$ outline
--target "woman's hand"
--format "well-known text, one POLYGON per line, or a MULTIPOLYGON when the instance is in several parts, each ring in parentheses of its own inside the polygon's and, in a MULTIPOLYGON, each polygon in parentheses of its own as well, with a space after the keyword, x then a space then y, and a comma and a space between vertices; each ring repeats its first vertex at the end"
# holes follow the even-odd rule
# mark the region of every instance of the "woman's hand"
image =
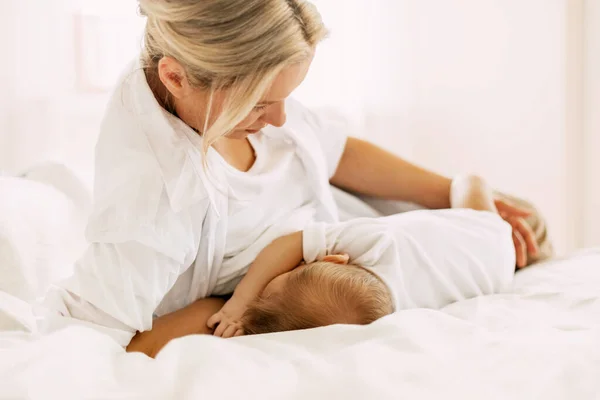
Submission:
POLYGON ((500 216, 512 226, 513 230, 513 241, 515 246, 517 265, 518 268, 524 268, 527 264, 528 255, 537 256, 539 249, 534 232, 525 219, 527 217, 531 215, 531 211, 518 207, 505 200, 496 199, 495 204, 500 216))
POLYGON ((522 268, 527 265, 528 255, 537 256, 539 250, 534 232, 525 219, 530 216, 532 212, 517 206, 511 203, 507 200, 501 199, 496 196, 484 179, 474 175, 459 175, 453 179, 450 190, 450 202, 452 208, 469 208, 484 211, 496 212, 506 221, 511 225, 513 230, 512 235, 518 268, 522 268))

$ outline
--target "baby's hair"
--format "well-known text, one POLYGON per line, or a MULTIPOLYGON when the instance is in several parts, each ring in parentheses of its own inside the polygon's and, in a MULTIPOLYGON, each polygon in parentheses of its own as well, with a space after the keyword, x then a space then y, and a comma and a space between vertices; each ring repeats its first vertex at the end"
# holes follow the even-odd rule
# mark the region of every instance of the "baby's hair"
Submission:
POLYGON ((282 291, 257 298, 245 313, 243 319, 243 326, 246 334, 259 334, 312 328, 335 324, 350 324, 365 325, 393 312, 393 302, 388 288, 376 275, 361 267, 354 265, 343 265, 322 261, 309 264, 292 272, 282 291))

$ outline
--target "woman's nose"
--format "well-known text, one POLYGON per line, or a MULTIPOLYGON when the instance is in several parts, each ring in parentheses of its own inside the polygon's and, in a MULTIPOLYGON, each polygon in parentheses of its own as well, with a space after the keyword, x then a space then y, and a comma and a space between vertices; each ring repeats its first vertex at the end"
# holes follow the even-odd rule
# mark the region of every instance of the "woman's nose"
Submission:
POLYGON ((262 118, 264 122, 276 127, 281 127, 285 124, 286 120, 285 104, 283 101, 278 103, 272 104, 268 109, 263 118, 262 118))

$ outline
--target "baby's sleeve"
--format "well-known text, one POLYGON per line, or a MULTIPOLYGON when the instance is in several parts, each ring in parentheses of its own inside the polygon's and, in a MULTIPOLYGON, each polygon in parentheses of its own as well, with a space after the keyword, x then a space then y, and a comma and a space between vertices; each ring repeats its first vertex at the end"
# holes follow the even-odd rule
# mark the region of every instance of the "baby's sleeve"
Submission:
POLYGON ((309 263, 322 259, 325 255, 340 254, 347 254, 351 264, 362 266, 377 275, 388 288, 394 305, 394 309, 398 309, 400 305, 406 303, 404 295, 400 289, 402 285, 401 267, 395 242, 393 232, 389 229, 390 225, 382 218, 361 218, 334 224, 316 223, 307 226, 303 233, 303 252, 305 261, 309 263))
POLYGON ((308 225, 303 232, 303 252, 304 260, 308 263, 316 261, 327 255, 336 254, 348 254, 351 262, 366 267, 371 267, 395 257, 393 236, 382 219, 372 218, 360 218, 340 223, 330 224, 317 222, 308 225))

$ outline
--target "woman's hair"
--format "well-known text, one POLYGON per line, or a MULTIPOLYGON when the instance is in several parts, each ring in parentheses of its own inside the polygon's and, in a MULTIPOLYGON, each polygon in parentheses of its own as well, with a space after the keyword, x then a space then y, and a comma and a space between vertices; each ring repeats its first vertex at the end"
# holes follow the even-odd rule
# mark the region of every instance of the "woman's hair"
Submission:
MULTIPOLYGON (((221 114, 211 126, 206 122, 203 131, 204 152, 218 139, 230 131, 249 114, 281 70, 287 66, 304 61, 309 57, 317 43, 325 37, 327 32, 315 7, 304 0, 139 0, 141 14, 147 16, 142 62, 149 72, 157 73, 159 61, 166 56, 176 59, 184 68, 187 79, 192 86, 209 90, 211 94, 222 89, 230 89, 221 114)), ((210 101, 205 121, 209 120, 211 106, 210 101)), ((166 98, 165 106, 170 107, 166 98)))
POLYGON ((365 325, 393 312, 393 301, 387 286, 375 275, 362 267, 351 265, 343 265, 327 262, 315 262, 292 272, 283 289, 275 293, 260 297, 254 301, 243 316, 242 322, 245 334, 259 334, 312 328, 334 324, 352 324, 365 325))

